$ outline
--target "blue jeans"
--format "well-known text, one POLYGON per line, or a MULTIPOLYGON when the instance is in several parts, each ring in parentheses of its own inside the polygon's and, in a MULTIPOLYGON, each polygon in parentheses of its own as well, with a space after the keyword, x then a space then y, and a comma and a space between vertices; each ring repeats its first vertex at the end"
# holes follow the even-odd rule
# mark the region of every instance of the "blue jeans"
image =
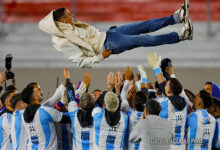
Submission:
POLYGON ((153 36, 145 33, 148 33, 153 32, 169 25, 177 24, 176 23, 172 14, 171 16, 157 19, 154 19, 146 21, 138 22, 125 25, 111 29, 108 30, 107 33, 106 39, 104 45, 105 48, 109 48, 110 51, 111 49, 113 54, 118 54, 124 52, 124 51, 139 47, 151 47, 166 44, 171 44, 179 42, 179 37, 177 32, 173 32, 168 34, 158 35, 153 36))

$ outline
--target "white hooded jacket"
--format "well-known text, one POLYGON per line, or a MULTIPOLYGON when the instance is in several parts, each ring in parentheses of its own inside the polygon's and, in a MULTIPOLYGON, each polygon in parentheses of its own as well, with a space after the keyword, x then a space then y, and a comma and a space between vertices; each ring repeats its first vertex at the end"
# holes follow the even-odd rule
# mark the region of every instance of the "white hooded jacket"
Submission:
MULTIPOLYGON (((103 47, 106 37, 106 32, 100 32, 94 27, 85 23, 78 21, 75 22, 79 25, 84 25, 88 26, 86 28, 82 28, 78 27, 78 30, 76 28, 69 32, 64 32, 58 28, 53 18, 53 14, 54 10, 53 9, 50 13, 39 22, 39 28, 43 31, 48 33, 52 35, 52 43, 55 48, 59 51, 63 53, 65 57, 74 62, 77 63, 78 66, 82 68, 89 68, 94 66, 94 63, 98 63, 104 59, 101 52, 102 52, 103 47), (78 32, 74 32, 75 29, 78 32), (81 38, 83 37, 88 37, 86 38, 81 38)), ((61 24, 62 25, 63 24, 59 22, 59 24, 61 24)), ((65 25, 68 26, 68 24, 65 25)))

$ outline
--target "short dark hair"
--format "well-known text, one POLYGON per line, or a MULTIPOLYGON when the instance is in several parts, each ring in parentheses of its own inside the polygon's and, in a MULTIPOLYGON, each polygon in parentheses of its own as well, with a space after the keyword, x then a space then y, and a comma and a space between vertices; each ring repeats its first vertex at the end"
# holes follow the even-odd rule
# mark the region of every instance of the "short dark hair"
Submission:
POLYGON ((2 95, 1 100, 2 103, 4 107, 5 106, 5 102, 8 97, 9 97, 11 92, 6 92, 2 95))
POLYGON ((170 79, 169 75, 166 73, 166 69, 169 65, 171 61, 172 63, 171 59, 167 58, 164 58, 161 62, 161 66, 160 66, 163 73, 163 75, 168 81, 170 79))
POLYGON ((172 94, 176 96, 180 94, 182 92, 183 88, 180 82, 175 78, 172 78, 169 80, 170 82, 169 86, 172 94))
POLYGON ((33 94, 34 90, 33 92, 34 88, 33 85, 29 85, 25 87, 21 93, 21 98, 25 103, 30 104, 33 99, 33 96, 32 98, 33 94))
POLYGON ((161 106, 159 102, 153 99, 152 100, 148 100, 146 103, 145 108, 147 112, 151 115, 155 115, 159 116, 161 110, 161 106))
POLYGON ((88 112, 91 112, 93 109, 95 105, 94 97, 93 97, 91 93, 84 93, 81 98, 80 101, 79 106, 84 110, 88 112))
POLYGON ((8 92, 12 92, 18 89, 13 85, 10 85, 6 87, 6 91, 8 92))
POLYGON ((207 91, 203 90, 202 90, 198 93, 200 94, 200 98, 202 99, 205 109, 209 107, 209 105, 210 107, 213 101, 213 98, 212 97, 207 91))
POLYGON ((10 101, 10 105, 14 110, 16 106, 18 101, 22 100, 21 97, 21 93, 20 93, 13 95, 13 96, 10 101))
POLYGON ((212 85, 212 82, 206 82, 205 85, 209 84, 212 85))
POLYGON ((29 83, 26 87, 31 86, 38 85, 38 83, 34 82, 29 83))
POLYGON ((95 89, 95 90, 94 89, 92 93, 96 92, 96 91, 103 92, 99 89, 95 89))
POLYGON ((65 8, 58 8, 60 9, 56 9, 53 13, 53 17, 54 21, 60 21, 58 20, 64 16, 64 14, 65 8))
POLYGON ((146 95, 143 91, 138 91, 135 96, 134 99, 134 107, 135 107, 137 111, 143 112, 144 110, 144 104, 146 104, 146 102, 148 99, 146 95))

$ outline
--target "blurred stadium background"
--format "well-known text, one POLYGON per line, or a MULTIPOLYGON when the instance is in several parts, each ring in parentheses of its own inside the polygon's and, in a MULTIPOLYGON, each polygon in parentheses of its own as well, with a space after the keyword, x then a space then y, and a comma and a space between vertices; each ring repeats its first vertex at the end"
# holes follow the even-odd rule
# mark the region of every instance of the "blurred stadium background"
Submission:
MULTIPOLYGON (((63 54, 58 52, 52 47, 51 40, 51 36, 39 30, 37 25, 38 21, 46 15, 53 9, 64 7, 71 9, 74 13, 77 19, 90 23, 102 31, 105 31, 113 25, 119 25, 134 21, 138 21, 167 16, 173 14, 180 6, 183 0, 0 0, 0 71, 4 71, 4 61, 6 54, 10 53, 14 55, 13 64, 13 70, 16 74, 17 88, 22 89, 29 81, 35 81, 39 82, 45 92, 50 96, 56 87, 56 79, 60 76, 60 83, 62 79, 62 71, 63 67, 69 67, 74 81, 82 80, 84 72, 91 71, 93 75, 91 90, 95 88, 105 89, 106 77, 109 71, 114 71, 118 68, 123 71, 127 65, 132 66, 134 72, 137 64, 143 65, 147 70, 150 81, 154 81, 154 76, 146 60, 147 54, 152 51, 157 51, 163 58, 168 57, 173 60, 176 74, 178 78, 182 81, 184 87, 196 92, 201 89, 206 81, 214 81, 219 84, 220 74, 220 0, 190 0, 190 16, 194 23, 194 37, 193 41, 187 41, 172 45, 167 45, 151 48, 140 48, 117 55, 113 56, 101 63, 96 65, 94 69, 80 69, 73 63, 64 58, 63 54)), ((151 34, 157 34, 166 33, 174 30, 178 31, 184 24, 174 25, 151 34)))

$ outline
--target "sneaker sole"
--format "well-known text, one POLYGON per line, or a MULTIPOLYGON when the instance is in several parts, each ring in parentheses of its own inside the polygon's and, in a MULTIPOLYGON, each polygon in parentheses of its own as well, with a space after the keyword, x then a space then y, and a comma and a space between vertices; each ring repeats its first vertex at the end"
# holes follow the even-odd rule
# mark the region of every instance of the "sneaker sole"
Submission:
POLYGON ((193 40, 193 25, 191 19, 188 19, 188 24, 191 32, 189 38, 189 40, 193 40))
POLYGON ((184 4, 185 12, 185 23, 186 23, 189 17, 189 0, 184 0, 184 4))

